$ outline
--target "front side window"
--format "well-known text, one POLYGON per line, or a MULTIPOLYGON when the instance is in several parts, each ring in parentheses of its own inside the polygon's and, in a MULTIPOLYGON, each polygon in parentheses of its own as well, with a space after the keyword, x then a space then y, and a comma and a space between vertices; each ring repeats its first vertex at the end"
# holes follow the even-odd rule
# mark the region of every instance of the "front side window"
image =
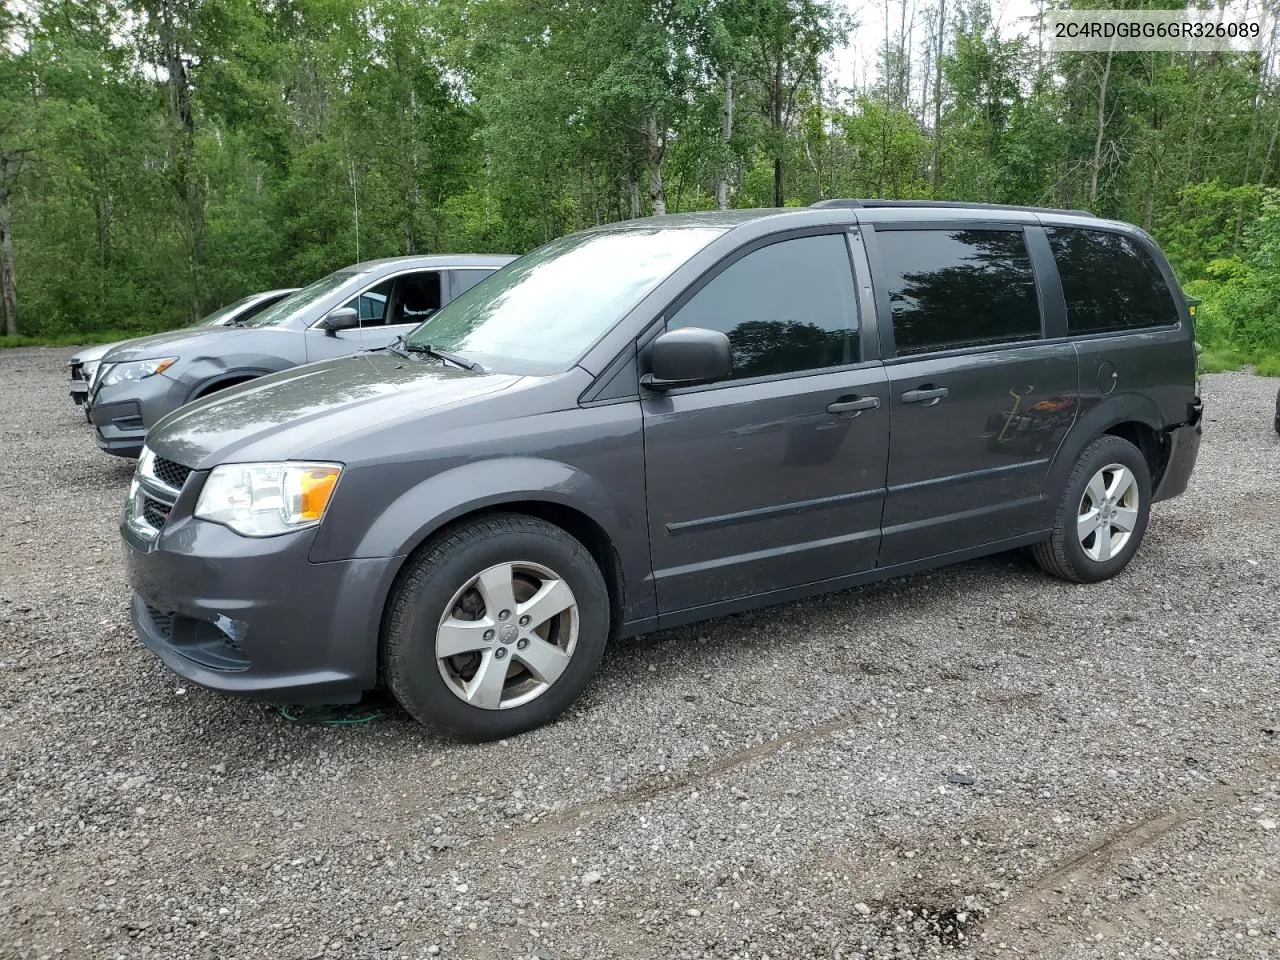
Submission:
POLYGON ((720 272, 668 319, 667 328, 699 327, 721 331, 730 338, 734 380, 812 370, 858 362, 856 297, 847 245, 842 235, 824 235, 783 240, 747 254, 720 272))
POLYGON ((1067 309, 1069 333, 1093 333, 1169 325, 1178 322, 1179 314, 1168 286, 1152 258, 1130 238, 1119 233, 1073 228, 1048 228, 1046 232, 1060 276, 1067 309))
POLYGON ((385 317, 386 307, 393 283, 393 280, 387 280, 374 286, 347 302, 342 307, 357 309, 361 328, 383 325, 385 317))
POLYGON ((442 276, 438 271, 413 273, 397 278, 395 315, 386 321, 390 324, 418 324, 432 315, 442 307, 442 276))
POLYGON ((899 356, 1040 338, 1041 322, 1033 270, 1022 230, 921 230, 878 231, 877 237, 886 276, 896 350, 899 356))
POLYGON ((537 375, 567 370, 661 281, 726 229, 722 226, 653 226, 637 220, 635 224, 569 235, 553 241, 507 265, 461 295, 416 328, 407 339, 408 346, 427 345, 457 353, 488 369, 537 375))

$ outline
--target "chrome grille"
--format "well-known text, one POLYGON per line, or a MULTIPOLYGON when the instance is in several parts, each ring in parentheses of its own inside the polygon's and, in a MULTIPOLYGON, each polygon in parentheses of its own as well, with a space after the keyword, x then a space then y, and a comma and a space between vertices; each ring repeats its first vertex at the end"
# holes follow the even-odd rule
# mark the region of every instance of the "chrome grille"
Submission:
POLYGON ((126 512, 125 523, 136 535, 145 540, 153 540, 167 522, 172 509, 180 494, 182 487, 192 470, 173 461, 157 458, 153 452, 144 446, 130 489, 126 512))
POLYGON ((154 457, 151 464, 151 474, 161 482, 174 489, 180 491, 192 469, 167 459, 154 457))

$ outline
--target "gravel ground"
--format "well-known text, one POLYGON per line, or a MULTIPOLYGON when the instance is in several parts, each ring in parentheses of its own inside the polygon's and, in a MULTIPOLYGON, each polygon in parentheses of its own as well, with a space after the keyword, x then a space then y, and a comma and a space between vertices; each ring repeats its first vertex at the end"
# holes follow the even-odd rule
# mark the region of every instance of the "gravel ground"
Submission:
POLYGON ((132 638, 115 526, 132 466, 98 453, 60 378, 69 350, 0 350, 0 836, 0 957, 313 958, 755 958, 954 957, 1121 958, 1280 957, 1280 444, 1271 427, 1276 383, 1236 373, 1205 378, 1208 419, 1198 472, 1187 496, 1157 507, 1140 557, 1109 584, 1081 588, 1048 579, 1017 554, 619 643, 583 702, 564 721, 509 742, 469 747, 437 739, 391 708, 367 725, 321 726, 292 722, 270 708, 185 687, 132 638))

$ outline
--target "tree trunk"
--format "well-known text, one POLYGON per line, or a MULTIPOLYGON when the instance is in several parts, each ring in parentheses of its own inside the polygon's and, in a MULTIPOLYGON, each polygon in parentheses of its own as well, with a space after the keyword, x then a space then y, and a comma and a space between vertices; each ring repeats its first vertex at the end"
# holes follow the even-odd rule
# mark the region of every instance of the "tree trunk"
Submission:
POLYGON ((933 189, 935 197, 940 194, 942 180, 941 157, 941 106, 942 84, 942 65, 944 53, 945 33, 945 0, 940 0, 937 33, 937 42, 934 79, 934 139, 933 162, 933 189))
POLYGON ((779 207, 785 206, 783 171, 783 161, 781 155, 781 145, 783 122, 782 92, 783 86, 783 66, 781 54, 779 55, 775 68, 771 90, 771 121, 774 144, 774 206, 779 207))
POLYGON ((1148 232, 1152 230, 1154 218, 1154 209, 1158 188, 1160 172, 1160 158, 1153 155, 1151 172, 1147 187, 1145 201, 1142 228, 1148 232))
POLYGON ((1097 130, 1094 147, 1089 202, 1092 211, 1097 201, 1099 176, 1102 163, 1102 148, 1104 140, 1106 121, 1106 96, 1114 51, 1109 49, 1099 89, 1097 119, 1097 130))
POLYGON ((11 192, 8 188, 6 182, 12 160, 0 153, 0 300, 2 300, 5 325, 5 336, 15 337, 18 333, 16 312, 17 308, 15 258, 12 233, 11 202, 11 192))
POLYGON ((646 164, 648 175, 648 188, 652 214, 658 216, 666 214, 666 197, 662 174, 662 162, 665 151, 665 134, 660 128, 655 111, 646 116, 644 131, 646 164))
POLYGON ((179 209, 180 230, 184 241, 188 273, 191 320, 201 317, 198 275, 198 256, 203 234, 203 194, 195 166, 195 131, 191 85, 174 21, 173 0, 161 0, 159 31, 165 69, 170 117, 173 128, 170 150, 173 188, 179 209))
POLYGON ((725 82, 722 138, 724 144, 725 158, 715 185, 716 207, 720 210, 728 209, 728 180, 727 159, 730 152, 730 144, 733 132, 733 113, 734 105, 733 78, 731 70, 725 73, 725 82))
POLYGON ((640 217, 641 211, 640 197, 638 179, 633 175, 628 178, 630 209, 630 219, 636 219, 640 217))

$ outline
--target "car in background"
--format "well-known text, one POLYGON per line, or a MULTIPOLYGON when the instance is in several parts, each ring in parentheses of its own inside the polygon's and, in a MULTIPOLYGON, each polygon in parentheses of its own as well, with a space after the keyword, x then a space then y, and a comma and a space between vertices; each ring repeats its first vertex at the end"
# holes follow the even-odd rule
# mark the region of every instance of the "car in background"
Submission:
MULTIPOLYGON (((205 327, 226 326, 248 319, 299 289, 295 287, 272 290, 256 293, 224 306, 188 327, 205 327)), ((86 347, 73 355, 69 362, 70 372, 70 396, 76 404, 85 408, 86 420, 90 417, 86 404, 89 391, 89 384, 98 365, 104 355, 127 340, 86 347)))
POLYGON ((436 255, 390 258, 356 264, 331 273, 255 315, 223 327, 189 328, 122 343, 103 357, 90 380, 88 406, 98 446, 107 453, 136 458, 149 428, 165 415, 192 400, 291 367, 383 347, 406 334, 454 298, 515 258, 501 255, 436 255))
POLYGON ((1276 409, 1274 426, 1277 434, 1280 434, 1280 391, 1277 392, 1276 409))

